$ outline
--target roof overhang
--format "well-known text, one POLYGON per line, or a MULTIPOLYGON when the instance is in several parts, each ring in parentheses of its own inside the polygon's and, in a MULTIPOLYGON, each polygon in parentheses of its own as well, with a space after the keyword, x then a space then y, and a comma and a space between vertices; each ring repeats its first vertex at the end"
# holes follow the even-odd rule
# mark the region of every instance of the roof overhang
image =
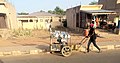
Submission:
POLYGON ((80 10, 83 12, 94 15, 98 15, 109 14, 116 14, 116 12, 115 11, 105 10, 80 10))
POLYGON ((101 9, 103 5, 81 5, 80 8, 80 10, 100 10, 101 9))
POLYGON ((17 18, 38 18, 36 16, 32 16, 26 15, 18 15, 17 18))

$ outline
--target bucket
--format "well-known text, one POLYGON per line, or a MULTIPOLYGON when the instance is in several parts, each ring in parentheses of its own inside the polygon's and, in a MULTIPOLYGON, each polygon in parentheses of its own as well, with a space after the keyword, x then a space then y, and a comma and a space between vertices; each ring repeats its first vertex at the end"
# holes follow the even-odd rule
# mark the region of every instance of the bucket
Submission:
POLYGON ((85 29, 84 32, 84 36, 88 36, 88 29, 85 29))

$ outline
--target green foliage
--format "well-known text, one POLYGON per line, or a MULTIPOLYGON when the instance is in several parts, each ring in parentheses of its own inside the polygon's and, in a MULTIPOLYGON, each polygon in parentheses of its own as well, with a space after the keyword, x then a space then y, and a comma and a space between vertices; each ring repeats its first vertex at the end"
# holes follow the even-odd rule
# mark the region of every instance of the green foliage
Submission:
POLYGON ((52 10, 48 10, 48 13, 52 13, 53 15, 53 11, 52 10))
POLYGON ((55 14, 62 15, 63 15, 64 11, 65 10, 60 9, 58 6, 54 9, 55 13, 55 14))
POLYGON ((12 32, 13 36, 17 37, 22 36, 30 36, 31 34, 31 30, 15 30, 12 32))
POLYGON ((97 5, 99 3, 96 1, 92 1, 94 2, 89 3, 89 5, 97 5))
POLYGON ((40 10, 40 12, 44 12, 46 11, 40 10))
POLYGON ((60 7, 56 6, 56 8, 52 11, 53 10, 48 10, 48 13, 56 14, 61 15, 65 15, 66 12, 62 9, 60 7))

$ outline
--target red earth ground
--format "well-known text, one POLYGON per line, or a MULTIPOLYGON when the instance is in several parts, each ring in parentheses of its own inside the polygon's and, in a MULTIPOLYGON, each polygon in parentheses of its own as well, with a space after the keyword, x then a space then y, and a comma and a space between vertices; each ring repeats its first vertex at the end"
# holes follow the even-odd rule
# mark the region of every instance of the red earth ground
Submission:
MULTIPOLYGON (((49 45, 50 43, 50 33, 48 31, 40 30, 36 30, 38 31, 33 31, 32 34, 32 36, 27 37, 29 36, 15 37, 6 39, 0 38, 0 44, 1 48, 3 46, 16 46, 20 45, 25 46, 40 45, 49 45)), ((98 29, 95 31, 99 34, 101 35, 99 36, 102 36, 97 38, 97 42, 117 42, 115 41, 120 42, 120 35, 114 34, 110 32, 104 30, 100 30, 98 29)), ((71 37, 71 39, 69 39, 69 42, 73 44, 79 43, 84 37, 83 34, 77 33, 70 33, 71 37)))

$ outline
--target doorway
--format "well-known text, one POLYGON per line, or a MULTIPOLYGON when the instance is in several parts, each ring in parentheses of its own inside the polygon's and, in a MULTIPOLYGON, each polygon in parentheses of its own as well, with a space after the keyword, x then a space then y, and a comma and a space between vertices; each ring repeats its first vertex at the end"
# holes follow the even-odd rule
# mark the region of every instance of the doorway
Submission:
POLYGON ((6 19, 6 14, 0 13, 0 28, 7 28, 6 19))

